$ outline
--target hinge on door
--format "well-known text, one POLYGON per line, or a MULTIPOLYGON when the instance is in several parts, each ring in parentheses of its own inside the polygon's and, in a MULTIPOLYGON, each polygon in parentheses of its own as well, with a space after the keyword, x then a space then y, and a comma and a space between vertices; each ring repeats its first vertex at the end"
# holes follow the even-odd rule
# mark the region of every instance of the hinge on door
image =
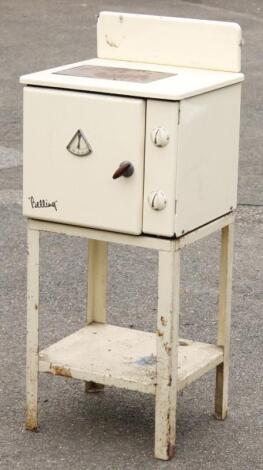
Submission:
POLYGON ((179 100, 178 113, 178 127, 180 123, 181 109, 181 103, 179 100))

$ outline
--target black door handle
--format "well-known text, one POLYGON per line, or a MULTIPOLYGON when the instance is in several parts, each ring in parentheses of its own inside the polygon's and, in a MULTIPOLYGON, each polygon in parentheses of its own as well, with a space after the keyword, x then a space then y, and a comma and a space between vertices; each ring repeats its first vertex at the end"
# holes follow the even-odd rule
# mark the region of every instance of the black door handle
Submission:
POLYGON ((127 161, 124 161, 120 163, 120 165, 114 173, 112 177, 114 179, 116 179, 120 177, 120 176, 129 177, 134 173, 134 167, 131 162, 127 161))

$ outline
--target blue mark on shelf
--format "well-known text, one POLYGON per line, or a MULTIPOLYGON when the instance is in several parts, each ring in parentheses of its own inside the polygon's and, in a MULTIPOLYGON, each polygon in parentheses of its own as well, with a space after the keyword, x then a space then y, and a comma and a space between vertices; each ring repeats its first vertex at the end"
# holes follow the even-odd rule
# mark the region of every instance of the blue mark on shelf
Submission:
POLYGON ((134 361, 134 363, 143 366, 148 365, 152 365, 156 364, 156 356, 152 355, 139 358, 138 360, 134 361))

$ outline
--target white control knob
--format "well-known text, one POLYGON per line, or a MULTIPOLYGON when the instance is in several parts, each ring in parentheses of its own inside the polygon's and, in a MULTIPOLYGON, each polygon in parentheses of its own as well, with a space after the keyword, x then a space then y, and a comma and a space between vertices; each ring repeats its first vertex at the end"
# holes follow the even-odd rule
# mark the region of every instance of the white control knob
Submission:
POLYGON ((151 132, 151 139, 154 145, 158 147, 166 147, 169 142, 169 138, 170 138, 167 130, 163 127, 156 127, 158 128, 154 128, 151 132))
POLYGON ((153 191, 149 194, 148 199, 148 201, 153 210, 159 211, 163 210, 166 207, 167 203, 167 199, 165 193, 162 191, 153 191))

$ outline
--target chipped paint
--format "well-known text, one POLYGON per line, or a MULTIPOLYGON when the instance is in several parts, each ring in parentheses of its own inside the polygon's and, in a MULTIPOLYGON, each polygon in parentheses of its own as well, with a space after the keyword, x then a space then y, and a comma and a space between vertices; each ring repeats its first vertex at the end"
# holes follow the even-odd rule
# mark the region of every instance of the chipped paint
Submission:
POLYGON ((117 48, 120 46, 110 38, 109 37, 106 33, 105 38, 106 42, 110 47, 117 48))
POLYGON ((50 371, 53 375, 64 376, 62 377, 67 377, 71 378, 72 376, 70 369, 62 366, 53 366, 51 363, 50 367, 50 371))
POLYGON ((165 343, 164 346, 166 352, 168 352, 166 353, 170 355, 171 351, 171 345, 170 347, 168 343, 165 343))

